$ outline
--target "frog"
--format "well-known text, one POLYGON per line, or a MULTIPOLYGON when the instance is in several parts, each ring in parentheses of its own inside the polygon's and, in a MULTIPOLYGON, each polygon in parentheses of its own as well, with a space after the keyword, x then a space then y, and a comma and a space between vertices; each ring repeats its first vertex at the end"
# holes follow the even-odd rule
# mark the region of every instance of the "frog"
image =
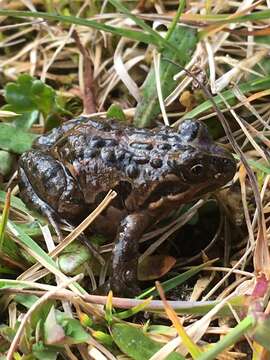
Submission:
POLYGON ((59 224, 66 222, 76 224, 93 211, 111 189, 116 190, 117 196, 94 222, 93 229, 103 232, 115 233, 115 238, 107 289, 111 289, 114 295, 129 297, 137 295, 140 290, 137 277, 139 250, 138 241, 149 228, 165 219, 182 205, 195 200, 224 186, 233 179, 236 169, 236 163, 230 152, 212 139, 206 126, 201 120, 189 119, 181 121, 178 127, 160 126, 151 129, 145 128, 136 128, 123 122, 112 119, 88 116, 81 116, 64 123, 50 132, 37 138, 30 150, 21 155, 18 165, 18 180, 21 198, 29 206, 46 216, 59 234, 59 224))

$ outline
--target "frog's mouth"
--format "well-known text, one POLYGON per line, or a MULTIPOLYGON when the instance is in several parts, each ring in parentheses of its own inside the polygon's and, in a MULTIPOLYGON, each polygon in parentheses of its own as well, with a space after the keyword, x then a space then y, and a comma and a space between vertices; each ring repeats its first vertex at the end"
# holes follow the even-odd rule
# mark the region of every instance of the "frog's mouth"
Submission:
POLYGON ((188 191, 189 187, 188 185, 180 184, 179 183, 179 182, 168 181, 164 181, 156 186, 156 188, 152 191, 147 199, 147 202, 154 202, 164 197, 176 196, 185 192, 188 191))
POLYGON ((190 186, 180 181, 178 177, 174 175, 171 175, 166 177, 162 180, 158 182, 158 183, 152 190, 149 194, 144 203, 147 206, 152 203, 156 203, 165 198, 172 198, 177 197, 182 194, 188 193, 190 188, 190 186))
POLYGON ((178 177, 172 176, 170 177, 166 177, 163 181, 159 182, 151 192, 144 203, 144 205, 149 207, 153 209, 162 206, 162 203, 167 200, 173 202, 180 204, 189 202, 195 200, 208 193, 214 192, 218 188, 217 184, 213 184, 209 185, 209 182, 205 182, 200 184, 190 185, 186 183, 180 182, 178 177))
POLYGON ((214 184, 210 186, 206 186, 201 189, 198 191, 196 193, 194 197, 195 199, 208 193, 212 193, 218 190, 218 191, 222 190, 225 186, 224 182, 222 185, 224 186, 218 186, 214 184))

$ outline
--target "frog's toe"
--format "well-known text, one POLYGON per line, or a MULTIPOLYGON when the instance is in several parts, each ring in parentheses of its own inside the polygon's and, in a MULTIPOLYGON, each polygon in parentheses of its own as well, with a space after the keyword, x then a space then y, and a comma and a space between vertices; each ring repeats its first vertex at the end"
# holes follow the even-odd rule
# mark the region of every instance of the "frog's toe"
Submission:
POLYGON ((127 269, 122 271, 121 269, 118 270, 113 273, 110 279, 110 288, 115 296, 132 297, 137 296, 141 291, 140 287, 138 286, 137 277, 137 267, 135 271, 134 267, 133 269, 127 269))
POLYGON ((114 296, 122 297, 126 297, 133 298, 137 296, 141 293, 141 289, 140 288, 136 283, 131 284, 121 283, 115 284, 114 282, 112 285, 112 282, 110 288, 112 291, 114 296))

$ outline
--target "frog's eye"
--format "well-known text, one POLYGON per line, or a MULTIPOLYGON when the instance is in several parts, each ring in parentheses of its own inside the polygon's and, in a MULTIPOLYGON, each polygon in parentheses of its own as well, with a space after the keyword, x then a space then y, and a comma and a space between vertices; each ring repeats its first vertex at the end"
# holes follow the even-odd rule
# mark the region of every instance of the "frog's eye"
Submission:
POLYGON ((190 170, 192 174, 193 175, 197 177, 197 176, 201 176, 203 174, 204 168, 202 164, 197 164, 193 166, 192 166, 190 170))

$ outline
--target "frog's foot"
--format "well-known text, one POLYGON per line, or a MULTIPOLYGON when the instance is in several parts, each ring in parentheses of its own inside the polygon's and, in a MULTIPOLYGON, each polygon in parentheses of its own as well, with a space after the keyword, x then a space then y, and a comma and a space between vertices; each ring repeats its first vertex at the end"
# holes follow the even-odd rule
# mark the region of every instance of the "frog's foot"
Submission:
POLYGON ((137 260, 134 264, 128 263, 130 264, 123 264, 118 271, 114 271, 109 281, 110 285, 110 289, 112 290, 114 296, 130 297, 132 298, 140 294, 141 290, 138 284, 137 277, 137 260))
POLYGON ((118 297, 126 297, 133 298, 141 293, 141 290, 137 283, 137 279, 134 279, 134 282, 127 282, 126 279, 119 279, 119 277, 111 276, 109 280, 108 280, 97 288, 93 293, 95 295, 101 295, 105 296, 108 295, 109 291, 111 290, 113 294, 113 296, 118 297))

